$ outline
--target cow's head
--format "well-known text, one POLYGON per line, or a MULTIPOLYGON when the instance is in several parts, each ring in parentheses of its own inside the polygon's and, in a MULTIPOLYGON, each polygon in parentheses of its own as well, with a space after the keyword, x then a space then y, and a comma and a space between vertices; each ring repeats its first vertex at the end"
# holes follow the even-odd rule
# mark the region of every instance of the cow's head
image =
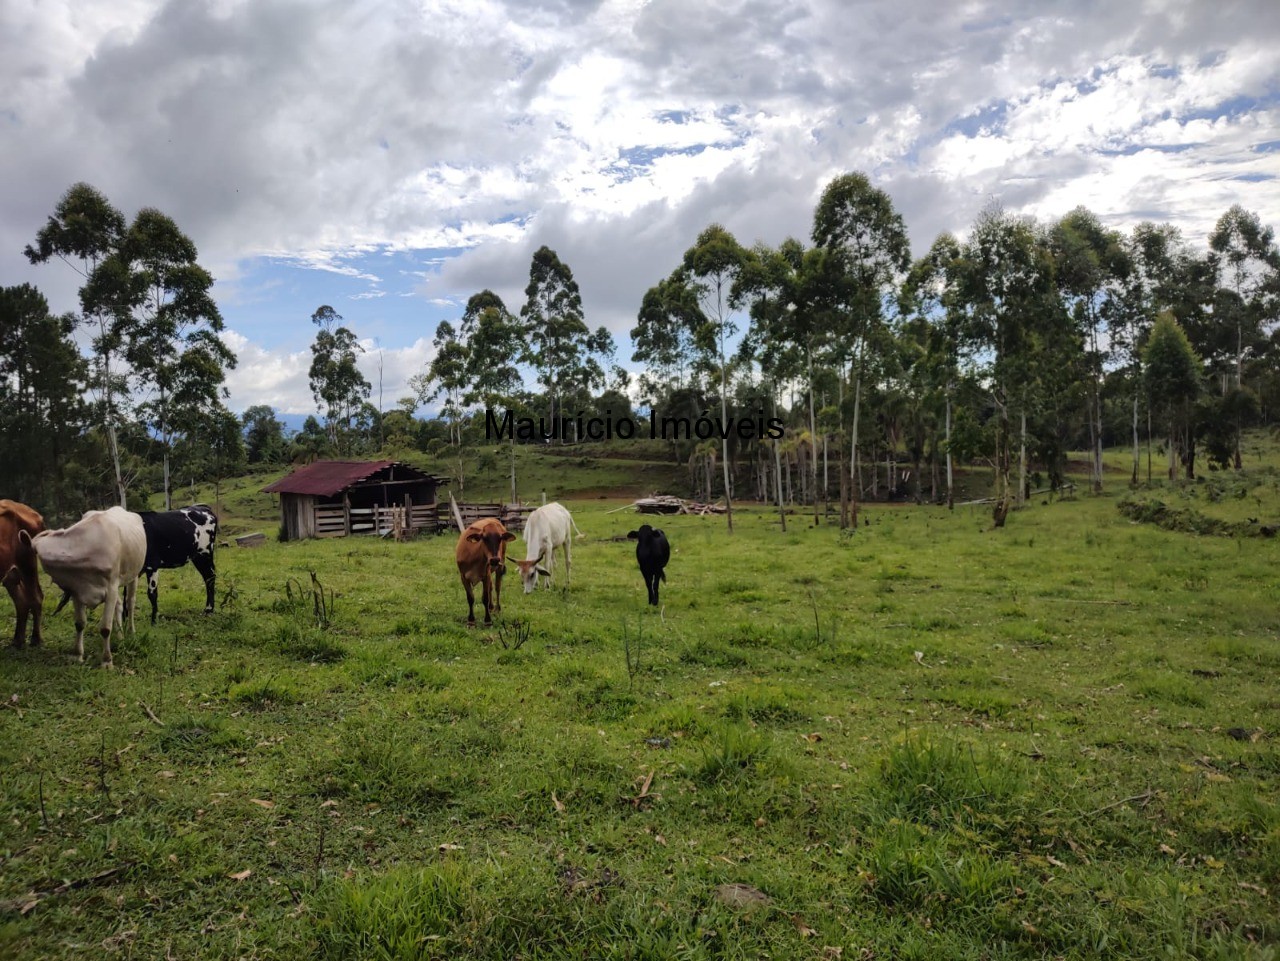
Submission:
POLYGON ((627 535, 629 539, 638 541, 641 545, 650 542, 662 534, 662 531, 658 530, 647 524, 644 524, 637 530, 630 531, 627 535))
POLYGON ((503 568, 505 560, 505 545, 507 541, 515 540, 516 534, 506 531, 484 530, 486 531, 470 531, 466 536, 466 540, 473 544, 483 545, 486 552, 489 571, 497 571, 503 568))
POLYGON ((545 552, 537 558, 532 560, 516 560, 515 562, 519 568, 525 594, 531 593, 536 589, 539 575, 550 578, 550 572, 541 566, 545 552))

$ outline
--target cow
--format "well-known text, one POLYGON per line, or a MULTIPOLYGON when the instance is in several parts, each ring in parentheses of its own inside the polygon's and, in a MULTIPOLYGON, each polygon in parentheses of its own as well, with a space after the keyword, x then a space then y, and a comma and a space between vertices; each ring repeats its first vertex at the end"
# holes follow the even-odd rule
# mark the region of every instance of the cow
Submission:
POLYGON ((456 561, 467 598, 469 610, 468 627, 475 626, 473 585, 481 584, 483 588, 483 601, 485 612, 484 625, 492 624, 491 613, 501 612, 500 593, 502 578, 505 572, 506 544, 517 536, 507 530, 497 518, 482 518, 469 525, 460 535, 455 551, 456 561))
POLYGON ((103 639, 102 668, 112 668, 110 637, 116 618, 122 620, 119 589, 124 586, 131 632, 134 628, 133 618, 138 580, 146 555, 146 536, 141 517, 120 507, 113 507, 105 511, 89 511, 77 523, 66 529, 40 532, 34 538, 22 531, 19 536, 32 546, 53 582, 66 593, 58 609, 69 599, 74 602, 77 660, 84 661, 83 640, 87 609, 103 604, 104 608, 99 629, 103 639))
POLYGON ((156 624, 158 607, 158 570, 180 568, 190 561, 203 578, 206 591, 205 614, 211 614, 214 610, 216 573, 214 561, 214 549, 218 532, 218 519, 211 507, 201 504, 170 511, 157 512, 149 511, 139 512, 146 537, 146 555, 142 571, 147 580, 147 595, 151 608, 151 625, 156 624))
POLYGON ((558 503, 553 502, 540 507, 529 515, 525 523, 526 559, 514 561, 519 569, 525 594, 531 593, 537 588, 539 574, 546 577, 548 589, 554 566, 554 551, 558 546, 563 548, 566 575, 565 580, 567 587, 570 577, 571 558, 570 553, 571 532, 582 536, 568 510, 558 503))
POLYGON ((670 547, 663 531, 644 524, 637 530, 630 531, 626 537, 637 541, 636 556, 648 593, 649 605, 659 605, 659 581, 666 581, 664 569, 670 558, 670 547))
POLYGON ((32 620, 31 643, 34 647, 42 642, 42 621, 43 591, 39 577, 37 560, 30 539, 45 529, 43 517, 29 506, 7 499, 0 499, 0 576, 14 603, 16 618, 13 646, 22 647, 25 643, 28 618, 32 620), (26 540, 19 538, 22 531, 28 535, 26 540))

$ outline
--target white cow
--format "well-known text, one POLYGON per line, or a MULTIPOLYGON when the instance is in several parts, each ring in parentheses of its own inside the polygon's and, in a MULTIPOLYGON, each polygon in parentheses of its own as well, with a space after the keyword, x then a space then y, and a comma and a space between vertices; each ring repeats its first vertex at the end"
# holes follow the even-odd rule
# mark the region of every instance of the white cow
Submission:
POLYGON ((566 572, 565 584, 569 583, 571 562, 570 551, 571 531, 581 536, 568 510, 557 502, 545 505, 532 512, 527 519, 523 532, 526 543, 526 559, 514 561, 519 568, 525 593, 531 593, 536 589, 539 575, 546 576, 548 589, 554 565, 554 550, 559 547, 563 548, 566 572), (544 559, 547 566, 542 566, 544 559))
MULTIPOLYGON (((122 619, 120 589, 125 586, 130 632, 134 630, 133 617, 136 606, 137 581, 146 557, 146 536, 141 516, 117 506, 104 511, 89 511, 77 523, 66 529, 40 532, 31 542, 42 564, 56 585, 62 589, 74 604, 77 659, 84 661, 83 640, 87 609, 104 604, 100 627, 103 642, 102 667, 112 668, 110 639, 113 623, 122 619)), ((65 596, 59 608, 67 601, 65 596)))

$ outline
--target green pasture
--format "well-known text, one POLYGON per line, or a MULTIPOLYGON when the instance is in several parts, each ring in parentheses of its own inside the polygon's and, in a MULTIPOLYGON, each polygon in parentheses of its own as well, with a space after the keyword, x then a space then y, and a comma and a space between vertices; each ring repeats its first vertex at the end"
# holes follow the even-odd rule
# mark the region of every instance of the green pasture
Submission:
MULTIPOLYGON (((569 503, 586 538, 575 543, 573 585, 524 596, 512 565, 496 627, 468 629, 449 536, 397 543, 367 538, 278 544, 219 552, 219 612, 202 617, 203 589, 192 568, 161 574, 161 623, 114 637, 115 672, 72 663, 69 612, 47 617, 45 647, 0 652, 0 956, 16 959, 77 958, 796 958, 1275 958, 1280 951, 1280 595, 1275 538, 1198 536, 1129 520, 1117 508, 1123 484, 1103 495, 1034 502, 993 532, 987 508, 869 507, 852 535, 792 515, 784 534, 771 510, 739 509, 732 538, 722 518, 644 518, 596 496, 569 503), (649 608, 626 531, 646 520, 664 527, 674 548, 661 609, 649 608)), ((231 524, 244 530, 271 518, 247 484, 227 490, 246 505, 231 524)), ((1265 521, 1280 519, 1269 493, 1265 521)))

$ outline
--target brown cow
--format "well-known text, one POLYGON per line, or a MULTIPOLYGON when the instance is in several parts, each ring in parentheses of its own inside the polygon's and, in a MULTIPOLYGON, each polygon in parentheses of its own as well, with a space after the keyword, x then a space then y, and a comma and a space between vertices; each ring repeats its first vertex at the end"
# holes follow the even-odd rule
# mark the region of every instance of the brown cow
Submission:
POLYGON ((29 506, 8 499, 0 499, 0 568, 5 586, 13 600, 17 615, 13 643, 17 648, 25 644, 27 617, 31 615, 33 623, 31 638, 32 646, 42 643, 41 625, 42 619, 43 591, 39 579, 37 558, 29 540, 20 540, 19 533, 25 530, 30 538, 43 531, 45 527, 42 516, 29 506))
POLYGON ((506 544, 517 536, 507 531, 501 521, 495 518, 483 518, 474 522, 463 531, 459 538, 455 553, 460 576, 466 593, 469 608, 468 627, 475 625, 473 585, 482 584, 486 626, 491 624, 491 612, 501 612, 500 593, 502 578, 505 571, 506 544))

